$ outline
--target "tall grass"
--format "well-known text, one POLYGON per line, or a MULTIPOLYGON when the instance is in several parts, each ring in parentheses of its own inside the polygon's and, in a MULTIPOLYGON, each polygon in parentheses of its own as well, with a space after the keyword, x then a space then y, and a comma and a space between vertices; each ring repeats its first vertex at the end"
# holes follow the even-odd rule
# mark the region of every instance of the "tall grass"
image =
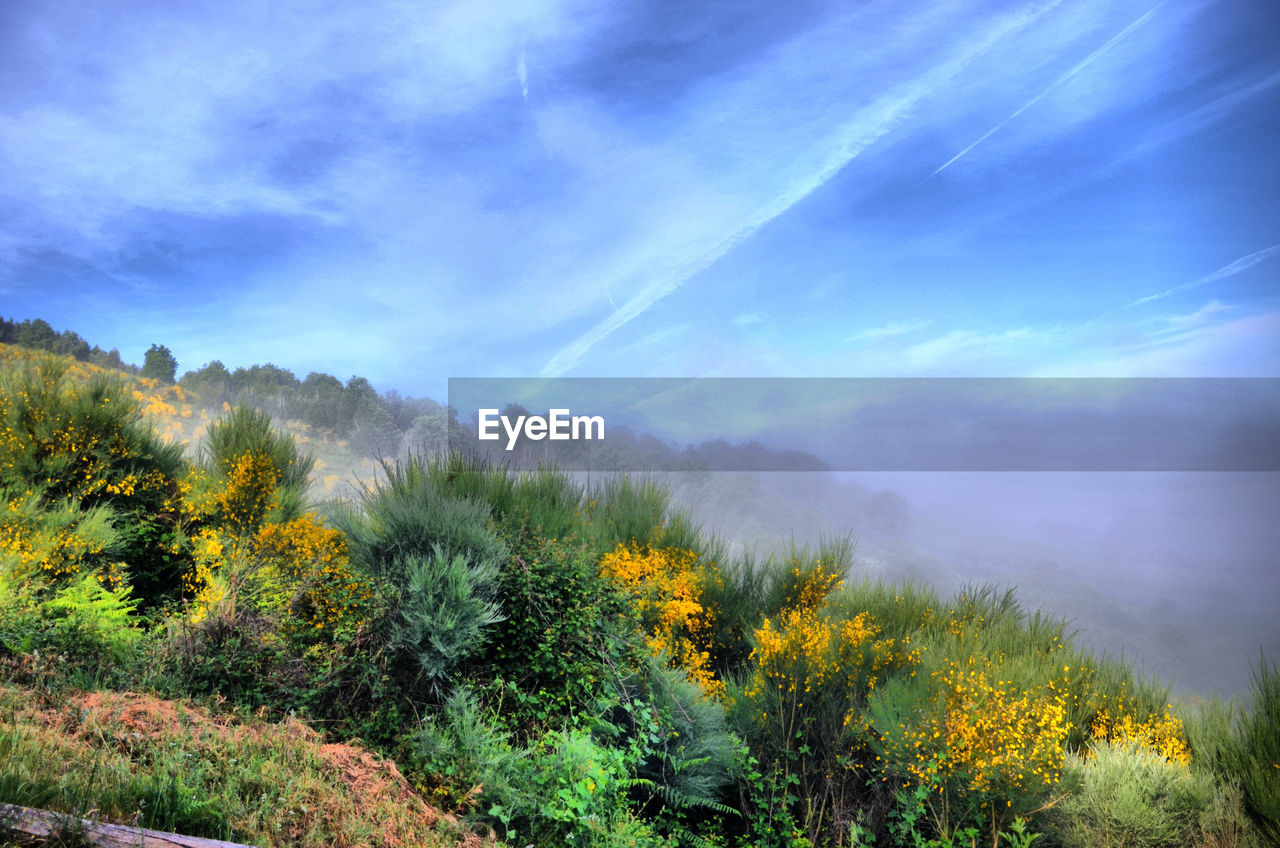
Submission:
POLYGON ((0 801, 191 835, 269 846, 355 846, 377 844, 453 845, 458 841, 438 814, 416 797, 394 766, 353 747, 323 745, 319 736, 294 719, 276 725, 258 720, 212 717, 199 709, 137 695, 83 694, 62 705, 34 703, 29 691, 0 686, 0 801))
POLYGON ((481 457, 454 453, 427 463, 429 475, 439 490, 454 496, 486 504, 502 534, 513 541, 529 533, 549 538, 564 538, 577 527, 583 497, 582 488, 567 475, 550 468, 541 468, 531 471, 512 471, 481 457))

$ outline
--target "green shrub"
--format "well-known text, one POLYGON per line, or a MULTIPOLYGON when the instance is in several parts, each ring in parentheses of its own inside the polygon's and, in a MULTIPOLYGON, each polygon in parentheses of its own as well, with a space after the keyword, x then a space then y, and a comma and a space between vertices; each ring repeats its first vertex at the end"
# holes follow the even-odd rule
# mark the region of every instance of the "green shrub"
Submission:
POLYGON ((34 588, 54 586, 87 574, 117 576, 119 559, 127 547, 115 527, 116 515, 112 508, 104 504, 82 509, 77 502, 69 500, 45 502, 38 489, 29 494, 18 490, 11 484, 0 484, 0 578, 28 585, 34 588))
POLYGON ((732 558, 722 540, 712 539, 705 543, 699 560, 698 591, 702 605, 707 611, 703 635, 713 671, 722 679, 741 672, 748 663, 752 650, 751 635, 765 615, 777 613, 766 608, 765 598, 769 591, 769 574, 764 563, 749 551, 732 558))
POLYGON ((485 504, 448 495, 436 485, 429 463, 421 457, 415 456, 404 462, 383 462, 382 468, 383 479, 363 489, 359 504, 341 510, 334 517, 334 524, 346 534, 352 564, 403 589, 408 578, 401 568, 414 558, 430 556, 438 547, 445 557, 463 556, 471 562, 503 562, 508 554, 507 546, 498 538, 491 524, 489 509, 485 504))
POLYGON ((1237 781, 1229 780, 1218 782, 1209 804, 1202 813, 1199 824, 1200 836, 1196 848, 1259 848, 1262 844, 1261 837, 1245 809, 1244 794, 1237 781))
POLYGON ((1187 721, 1187 731, 1194 762, 1205 765, 1215 773, 1224 785, 1237 784, 1241 791, 1244 808, 1258 833, 1269 845, 1280 846, 1280 765, 1280 671, 1263 656, 1254 671, 1251 708, 1246 711, 1234 705, 1211 700, 1187 721))
POLYGON ((624 595, 600 574, 599 563, 592 550, 573 540, 530 539, 526 550, 504 562, 497 587, 508 617, 494 626, 492 636, 476 663, 488 676, 479 684, 498 686, 504 693, 502 710, 523 738, 535 738, 545 729, 581 721, 603 699, 615 698, 620 680, 639 667, 645 655, 640 635, 630 620, 624 595))
POLYGON ((531 533, 550 538, 564 538, 579 526, 583 493, 581 487, 565 474, 546 468, 525 472, 513 471, 482 458, 455 453, 428 463, 431 478, 439 490, 458 498, 487 504, 501 534, 514 544, 531 533))
MULTIPOLYGON (((53 358, 39 358, 0 374, 0 463, 6 483, 20 495, 36 499, 39 508, 47 510, 109 508, 117 546, 111 553, 126 563, 135 594, 145 606, 175 595, 189 560, 179 528, 181 496, 177 482, 185 472, 181 446, 162 441, 144 419, 137 399, 119 378, 88 372, 87 367, 53 358)), ((11 536, 3 540, 11 544, 21 539, 11 536)))
POLYGON ((528 785, 528 751, 512 746, 509 734, 501 730, 494 717, 484 710, 476 693, 468 687, 458 687, 436 713, 426 718, 412 740, 409 758, 414 770, 424 775, 430 785, 432 799, 440 808, 470 814, 503 832, 512 825, 512 817, 533 804, 528 785))
POLYGON ((398 603, 390 642, 391 650, 411 657, 419 675, 434 697, 440 697, 451 680, 454 671, 483 645, 489 628, 504 618, 496 598, 497 564, 491 561, 471 562, 461 553, 447 554, 438 546, 426 557, 410 557, 397 568, 405 575, 405 585, 398 603))
POLYGON ((1182 765, 1173 763, 1141 746, 1101 742, 1091 745, 1086 755, 1073 755, 1068 758, 1066 784, 1077 787, 1060 802, 1047 819, 1049 831, 1066 848, 1180 848, 1194 844, 1200 835, 1200 821, 1214 802, 1215 789, 1211 779, 1182 765))
POLYGON ((549 731, 534 750, 530 778, 534 805, 515 821, 527 821, 526 829, 537 846, 579 846, 583 848, 641 848, 664 845, 665 841, 631 813, 628 804, 628 793, 638 782, 628 771, 626 757, 622 751, 599 744, 587 730, 549 731))
POLYGON ((672 509, 669 489, 651 477, 617 474, 595 484, 587 494, 586 535, 598 553, 603 554, 616 549, 620 544, 699 551, 702 547, 699 531, 687 514, 672 509))
POLYGON ((1280 846, 1280 670, 1263 656, 1254 674, 1250 712, 1241 721, 1240 744, 1237 762, 1247 811, 1258 829, 1273 846, 1280 846))
POLYGON ((595 729, 607 735, 614 746, 626 749, 634 770, 646 783, 636 796, 645 798, 644 809, 650 813, 665 811, 671 819, 677 814, 732 813, 723 803, 726 789, 732 781, 740 741, 729 728, 724 704, 712 697, 682 669, 671 667, 663 654, 648 654, 641 667, 618 685, 618 700, 608 705, 595 729))
POLYGON ((91 679, 126 663, 132 658, 143 634, 132 614, 136 606, 127 584, 108 589, 92 574, 82 574, 62 586, 42 592, 0 579, 0 655, 37 653, 58 659, 60 676, 69 679, 76 674, 87 674, 91 679))
POLYGON ((238 406, 210 425, 203 449, 206 466, 216 487, 214 523, 239 534, 249 534, 265 523, 284 523, 300 517, 305 509, 305 495, 315 463, 314 454, 300 450, 292 435, 273 431, 269 415, 245 406, 238 406))

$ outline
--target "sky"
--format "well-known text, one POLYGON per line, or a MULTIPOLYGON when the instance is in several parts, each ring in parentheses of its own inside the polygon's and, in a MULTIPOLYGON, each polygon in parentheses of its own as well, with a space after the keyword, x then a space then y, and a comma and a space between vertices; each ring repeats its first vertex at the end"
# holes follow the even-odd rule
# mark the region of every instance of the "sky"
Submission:
POLYGON ((443 398, 447 377, 1280 376, 1280 5, 1271 0, 1134 0, 747 2, 742 0, 366 2, 362 3, 120 0, 110 3, 0 2, 0 316, 45 319, 138 363, 152 342, 170 347, 184 372, 218 358, 231 368, 269 361, 295 371, 367 376, 378 388, 443 398))

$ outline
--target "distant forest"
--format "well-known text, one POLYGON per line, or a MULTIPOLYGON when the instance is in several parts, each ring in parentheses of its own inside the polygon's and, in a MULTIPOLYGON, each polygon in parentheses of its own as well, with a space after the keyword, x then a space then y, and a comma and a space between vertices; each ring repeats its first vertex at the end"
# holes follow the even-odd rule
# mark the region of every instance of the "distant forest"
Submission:
MULTIPOLYGON (((436 452, 450 445, 516 468, 536 467, 545 456, 546 443, 524 443, 511 453, 477 441, 470 421, 459 421, 454 411, 432 399, 403 396, 393 390, 380 394, 365 377, 353 376, 345 382, 330 374, 312 371, 301 380, 293 372, 270 363, 229 369, 218 359, 177 376, 178 362, 165 345, 152 344, 141 367, 123 361, 118 350, 103 351, 73 331, 57 331, 44 319, 11 320, 0 317, 0 342, 70 356, 78 360, 177 385, 207 407, 244 405, 260 409, 282 421, 302 422, 317 436, 345 440, 353 451, 364 456, 389 457, 403 454, 405 450, 436 452)), ((575 450, 591 453, 590 467, 599 470, 674 470, 825 471, 828 467, 816 457, 794 450, 777 450, 753 442, 737 445, 717 440, 679 447, 624 426, 610 426, 608 445, 562 446, 555 458, 583 468, 575 450)), ((513 418, 530 411, 512 403, 501 412, 513 418)))
POLYGON ((0 342, 71 356, 75 359, 178 385, 208 407, 243 404, 261 409, 280 419, 303 422, 318 435, 347 440, 353 449, 367 455, 394 455, 404 445, 440 444, 445 436, 446 408, 432 399, 405 397, 393 391, 380 394, 364 377, 353 376, 344 383, 331 374, 312 372, 300 380, 293 372, 270 363, 231 370, 217 359, 176 379, 177 363, 167 346, 152 344, 142 367, 125 362, 116 348, 105 352, 73 331, 57 331, 44 319, 11 320, 0 318, 0 342))

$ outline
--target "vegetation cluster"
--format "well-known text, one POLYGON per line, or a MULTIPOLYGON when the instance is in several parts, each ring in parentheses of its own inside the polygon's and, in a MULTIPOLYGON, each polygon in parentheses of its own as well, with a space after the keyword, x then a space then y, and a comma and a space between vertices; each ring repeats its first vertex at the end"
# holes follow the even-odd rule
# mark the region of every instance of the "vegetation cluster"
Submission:
POLYGON ((612 474, 585 485, 555 470, 515 471, 459 456, 390 458, 353 499, 315 503, 306 496, 316 459, 262 410, 227 404, 195 454, 157 431, 147 407, 161 380, 90 368, 71 357, 3 355, 0 370, 0 802, 100 815, 153 828, 268 845, 508 844, 514 846, 1064 846, 1280 846, 1280 669, 1261 659, 1251 703, 1173 707, 1160 684, 1076 647, 1063 622, 1021 608, 1013 591, 974 586, 944 600, 926 586, 860 579, 848 538, 765 557, 733 551, 673 509, 665 491, 648 480, 612 474))

